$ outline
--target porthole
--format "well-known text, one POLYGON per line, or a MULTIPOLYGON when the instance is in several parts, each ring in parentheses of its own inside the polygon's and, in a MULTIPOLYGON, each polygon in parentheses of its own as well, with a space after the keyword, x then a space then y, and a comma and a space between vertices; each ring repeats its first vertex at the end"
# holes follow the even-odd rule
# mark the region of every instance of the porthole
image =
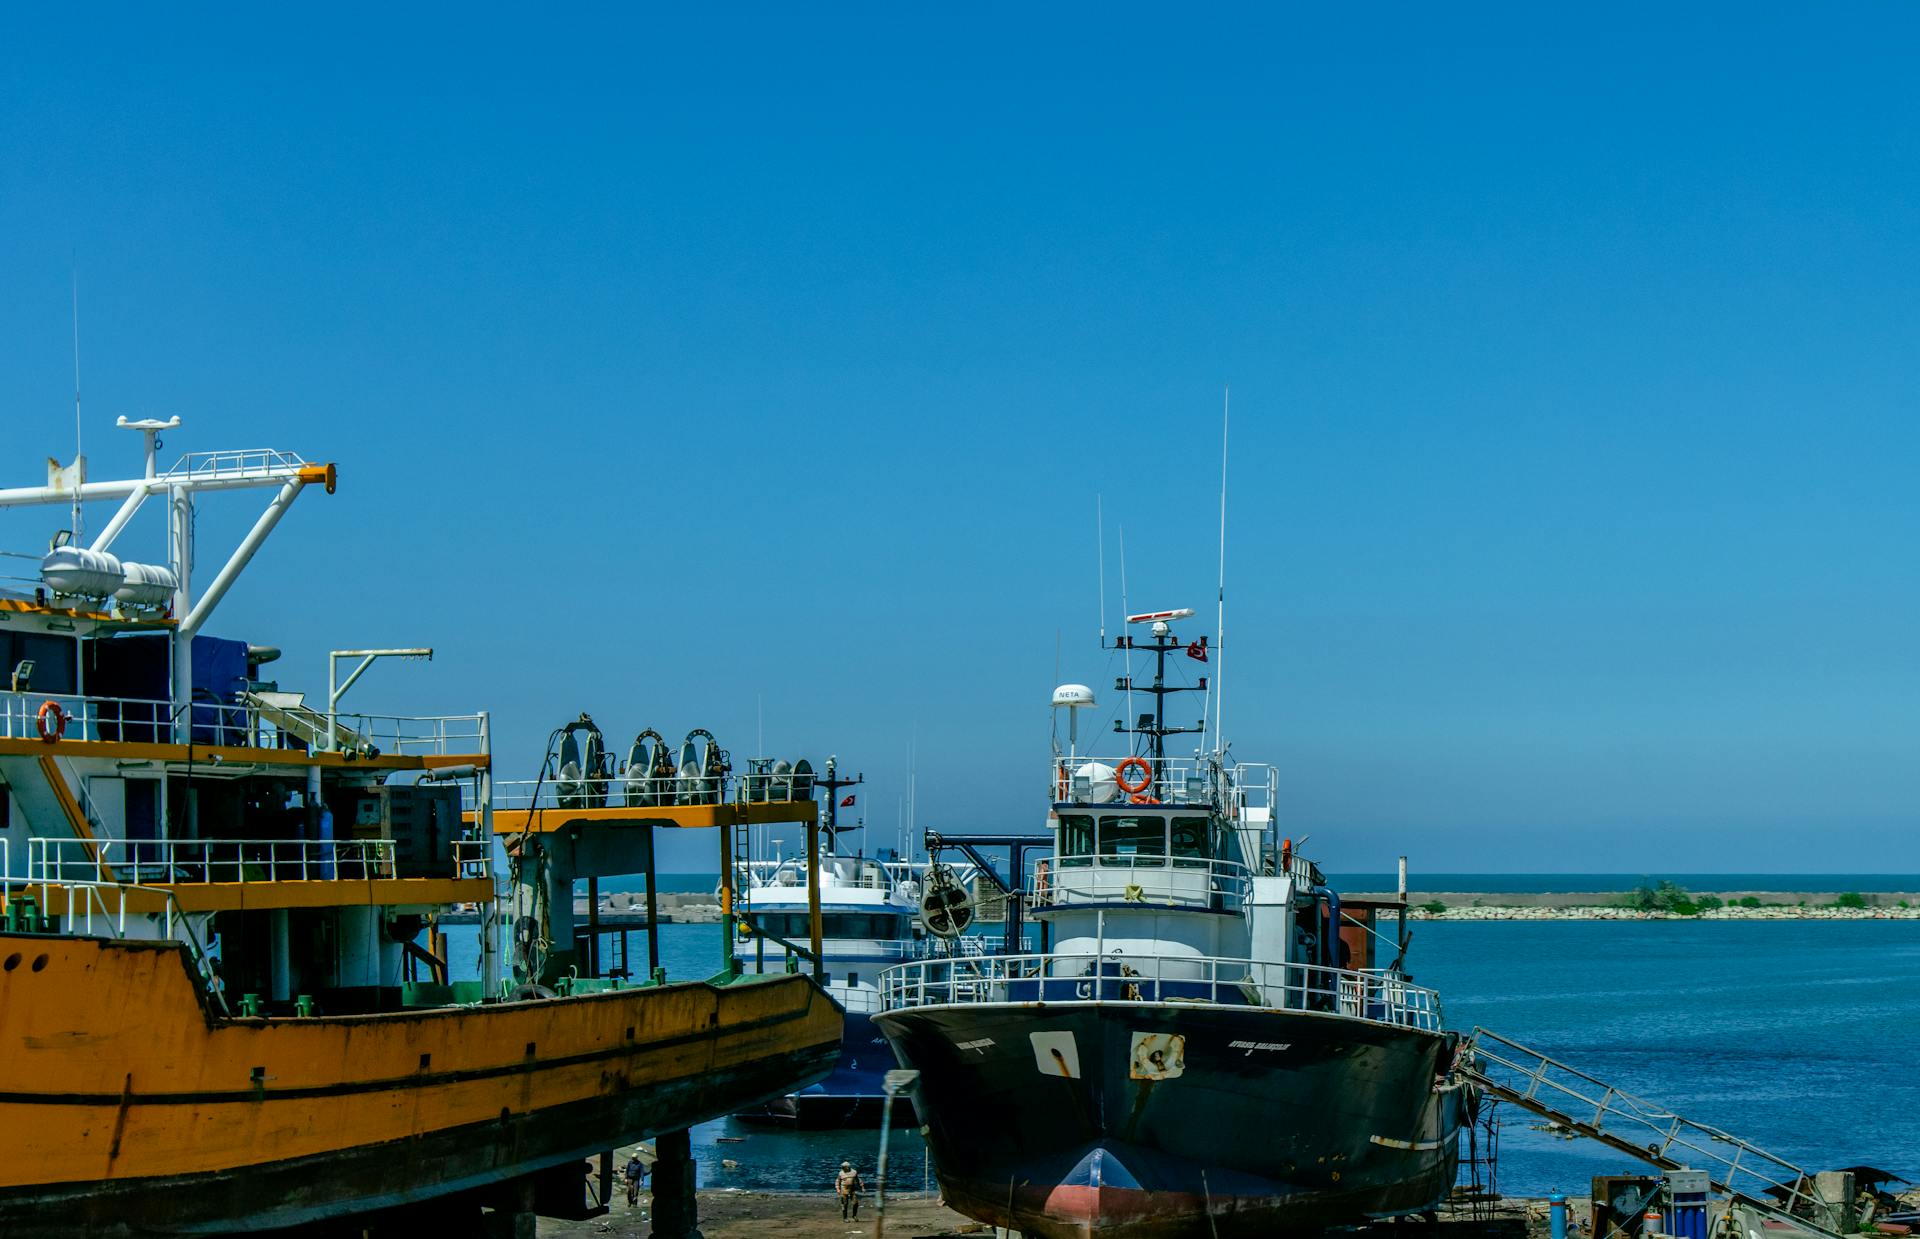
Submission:
POLYGON ((22 960, 22 956, 17 952, 9 955, 4 961, 4 965, 0 965, 6 972, 12 972, 18 967, 22 960))
POLYGON ((34 959, 31 966, 32 971, 36 973, 43 971, 47 965, 50 957, 46 954, 41 954, 34 959))

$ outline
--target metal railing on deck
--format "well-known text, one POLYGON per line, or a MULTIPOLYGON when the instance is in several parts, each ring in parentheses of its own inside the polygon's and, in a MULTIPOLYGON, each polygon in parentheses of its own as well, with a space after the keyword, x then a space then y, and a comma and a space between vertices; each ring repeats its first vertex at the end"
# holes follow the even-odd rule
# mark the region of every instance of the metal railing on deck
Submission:
POLYGON ((1155 762, 1143 756, 1080 756, 1054 758, 1050 774, 1050 791, 1053 801, 1100 804, 1126 804, 1133 795, 1147 796, 1156 802, 1224 805, 1229 798, 1242 797, 1247 808, 1271 807, 1277 794, 1277 771, 1268 763, 1242 763, 1223 768, 1204 758, 1168 757, 1155 762), (1117 781, 1121 765, 1128 763, 1145 764, 1144 772, 1135 764, 1126 771, 1127 789, 1117 781))
POLYGON ((1477 1027, 1463 1049, 1464 1069, 1496 1095, 1541 1115, 1550 1114, 1575 1129, 1658 1164, 1707 1171, 1716 1189, 1738 1194, 1760 1205, 1795 1213, 1834 1204, 1818 1194, 1814 1178, 1801 1168, 1720 1129, 1682 1117, 1663 1105, 1630 1094, 1510 1039, 1477 1027))
MULTIPOLYGON (((395 842, 389 839, 299 840, 273 839, 213 840, 95 840, 41 837, 28 839, 28 883, 62 885, 72 882, 136 886, 206 883, 245 883, 382 879, 397 877, 395 842)), ((456 859, 448 876, 460 876, 460 861, 456 859)))
POLYGON ((733 803, 788 802, 772 794, 795 795, 793 777, 764 775, 627 777, 619 774, 606 777, 585 777, 571 780, 554 777, 538 780, 496 780, 492 785, 495 809, 542 809, 648 807, 733 803))
POLYGON ((913 961, 884 969, 878 980, 887 1009, 953 1004, 1094 1001, 1192 1002, 1316 1012, 1431 1032, 1441 1031, 1442 1015, 1438 994, 1384 972, 1347 970, 1209 956, 1113 953, 1004 955, 913 961))
MULTIPOLYGON (((200 745, 303 750, 324 746, 326 716, 304 705, 197 701, 187 706, 159 700, 52 693, 0 691, 0 738, 44 740, 43 729, 63 739, 139 743, 167 743, 187 740, 200 745), (44 724, 41 713, 49 701, 57 708, 59 719, 50 711, 44 724)), ((478 755, 487 752, 485 715, 410 716, 341 713, 334 721, 337 748, 360 755, 478 755)))
MULTIPOLYGON (((56 890, 62 894, 61 932, 71 936, 127 938, 130 884, 76 878, 59 882, 6 879, 0 883, 10 900, 37 888, 40 915, 44 916, 53 905, 51 895, 56 890)), ((204 999, 225 1014, 228 1008, 212 954, 196 934, 192 920, 173 891, 162 887, 149 892, 162 898, 162 911, 155 926, 163 940, 178 942, 185 947, 194 980, 204 999)), ((0 867, 5 865, 5 840, 0 838, 0 867)))
POLYGON ((171 467, 159 476, 161 480, 198 482, 255 480, 294 474, 308 463, 297 454, 275 449, 255 449, 234 449, 183 454, 171 467))
MULTIPOLYGON (((823 890, 860 890, 891 891, 910 878, 904 878, 890 871, 884 862, 843 856, 821 857, 823 890)), ((751 861, 736 866, 736 883, 739 889, 758 892, 780 890, 804 891, 807 883, 805 858, 796 856, 775 860, 751 861)))
MULTIPOLYGON (((926 938, 907 940, 875 940, 859 947, 857 951, 846 953, 909 960, 983 957, 1004 944, 1001 934, 963 936, 955 939, 926 938)), ((1023 950, 1028 948, 1031 940, 1023 936, 1019 944, 1023 950)), ((828 946, 823 953, 834 956, 834 947, 828 946)), ((825 939, 830 943, 839 943, 847 940, 825 939)))
POLYGON ((1251 891, 1251 875, 1247 867, 1231 861, 1177 856, 1127 854, 1123 855, 1054 856, 1037 864, 1025 891, 1030 909, 1043 910, 1079 904, 1139 904, 1156 907, 1174 906, 1219 911, 1239 911, 1251 891))
POLYGON ((457 839, 452 842, 454 876, 463 879, 491 878, 495 876, 493 848, 493 841, 486 839, 457 839))

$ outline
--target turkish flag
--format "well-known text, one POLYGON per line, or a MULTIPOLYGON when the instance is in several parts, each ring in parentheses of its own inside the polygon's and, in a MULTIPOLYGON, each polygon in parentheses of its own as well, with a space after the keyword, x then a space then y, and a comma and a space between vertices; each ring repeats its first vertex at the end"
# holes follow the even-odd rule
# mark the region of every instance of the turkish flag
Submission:
POLYGON ((840 807, 853 807, 856 799, 854 794, 848 794, 840 803, 840 807))
POLYGON ((1204 640, 1190 643, 1185 650, 1188 657, 1202 662, 1208 662, 1207 647, 1204 640))

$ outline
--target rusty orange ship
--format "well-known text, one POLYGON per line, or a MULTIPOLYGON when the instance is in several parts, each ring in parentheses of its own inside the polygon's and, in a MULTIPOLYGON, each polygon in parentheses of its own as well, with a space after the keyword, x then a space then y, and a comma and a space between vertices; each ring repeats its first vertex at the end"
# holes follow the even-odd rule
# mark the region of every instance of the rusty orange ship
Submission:
POLYGON ((214 1234, 365 1215, 430 1200, 579 1218, 605 1206, 608 1149, 659 1134, 663 1159, 688 1125, 784 1094, 829 1072, 839 1048, 841 1012, 805 974, 743 975, 727 955, 712 978, 670 982, 659 969, 599 968, 594 939, 561 934, 549 905, 579 877, 652 873, 656 829, 718 828, 723 839, 754 822, 816 822, 815 804, 703 768, 688 785, 549 814, 536 805, 495 815, 488 717, 380 717, 341 713, 340 695, 379 656, 427 651, 336 651, 355 668, 321 705, 262 677, 278 651, 203 632, 223 597, 305 487, 335 490, 336 470, 278 451, 198 453, 157 469, 157 437, 178 423, 121 423, 146 437, 145 473, 128 481, 87 481, 84 461, 50 466, 47 485, 0 491, 0 508, 71 507, 73 517, 31 579, 0 595, 0 1129, 10 1133, 0 1168, 0 1235, 214 1234), (194 590, 194 506, 214 493, 265 491, 266 510, 201 591, 194 590), (478 977, 454 976, 443 917, 456 907, 478 912, 478 977), (152 499, 165 509, 165 548, 148 562, 121 558, 117 547, 152 499), (78 528, 85 505, 119 504, 90 540, 78 528), (509 856, 504 891, 494 858, 509 856))

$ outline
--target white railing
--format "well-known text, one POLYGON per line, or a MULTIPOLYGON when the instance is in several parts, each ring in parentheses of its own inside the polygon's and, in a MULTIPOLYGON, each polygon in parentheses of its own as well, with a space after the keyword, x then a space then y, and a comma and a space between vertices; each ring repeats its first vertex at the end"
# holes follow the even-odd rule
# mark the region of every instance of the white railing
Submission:
POLYGON ((1467 1072, 1499 1097, 1597 1136, 1616 1148, 1642 1149, 1666 1164, 1709 1171, 1714 1190, 1733 1192, 1762 1205, 1797 1214, 1831 1204, 1820 1194, 1815 1177, 1793 1164, 1720 1129, 1679 1116, 1664 1105, 1641 1098, 1509 1039, 1476 1027, 1460 1058, 1467 1072))
MULTIPOLYGON (((876 860, 830 855, 820 858, 823 899, 831 890, 869 890, 887 892, 912 879, 894 872, 887 863, 876 860)), ((736 885, 739 890, 757 892, 782 890, 803 891, 807 886, 805 856, 794 856, 775 861, 753 861, 736 864, 736 885)))
POLYGON ((463 879, 493 878, 495 873, 492 841, 487 839, 457 839, 452 842, 452 853, 454 876, 463 879))
MULTIPOLYGON (((159 700, 50 693, 0 691, 0 739, 43 739, 43 729, 65 740, 160 743, 190 740, 199 745, 276 749, 324 747, 326 716, 307 707, 197 702, 185 706, 159 700)), ((406 755, 483 755, 487 750, 485 715, 413 716, 337 714, 334 731, 341 749, 366 757, 382 753, 406 755)))
MULTIPOLYGON (((212 883, 247 883, 383 879, 397 876, 394 840, 342 840, 88 840, 64 838, 32 838, 28 840, 28 884, 63 886, 73 883, 142 886, 212 883)), ((460 872, 455 864, 449 877, 460 872)))
POLYGON ((177 482, 199 482, 256 479, 289 475, 297 472, 308 463, 296 454, 275 449, 258 448, 185 453, 159 479, 177 482))
MULTIPOLYGON (((902 960, 939 959, 958 957, 983 957, 998 950, 1003 944, 1003 936, 996 932, 945 940, 932 937, 906 940, 873 940, 865 942, 854 951, 843 946, 839 949, 846 953, 864 956, 880 956, 902 960)), ((823 956, 836 957, 836 949, 832 944, 848 941, 823 938, 823 956)), ((1020 948, 1025 951, 1030 945, 1030 939, 1023 937, 1019 941, 1020 948)))
POLYGON ((360 751, 398 755, 482 755, 488 751, 485 715, 420 716, 336 714, 336 727, 354 736, 360 751))
POLYGON ((761 775, 641 777, 630 779, 620 773, 605 777, 590 777, 568 780, 553 776, 538 780, 499 780, 492 785, 495 809, 532 809, 648 807, 768 801, 768 796, 752 794, 748 781, 769 778, 761 775))
POLYGON ((755 803, 768 802, 787 803, 812 799, 818 774, 777 773, 752 770, 734 775, 735 793, 739 799, 755 803))
POLYGON ((1050 793, 1052 801, 1082 804, 1127 804, 1135 795, 1146 799, 1138 803, 1218 804, 1224 807, 1271 808, 1277 797, 1277 771, 1267 763, 1240 763, 1230 767, 1217 766, 1208 758, 1168 757, 1156 762, 1143 756, 1080 756, 1054 758, 1050 772, 1050 793), (1122 764, 1128 764, 1125 787, 1120 784, 1122 764), (1115 773, 1099 776, 1098 767, 1103 767, 1115 773))
POLYGON ((1133 904, 1227 911, 1240 911, 1251 891, 1251 874, 1245 866, 1230 861, 1176 856, 1136 855, 1054 856, 1037 864, 1024 892, 1030 908, 1041 911, 1080 904, 1133 904))
POLYGON ((884 969, 878 981, 888 1010, 932 1005, 1090 1001, 1205 1002, 1236 1006, 1318 1012, 1437 1033, 1443 1025, 1438 994, 1381 971, 1356 971, 1208 956, 1113 954, 1097 957, 1091 954, 1006 955, 913 961, 884 969))

